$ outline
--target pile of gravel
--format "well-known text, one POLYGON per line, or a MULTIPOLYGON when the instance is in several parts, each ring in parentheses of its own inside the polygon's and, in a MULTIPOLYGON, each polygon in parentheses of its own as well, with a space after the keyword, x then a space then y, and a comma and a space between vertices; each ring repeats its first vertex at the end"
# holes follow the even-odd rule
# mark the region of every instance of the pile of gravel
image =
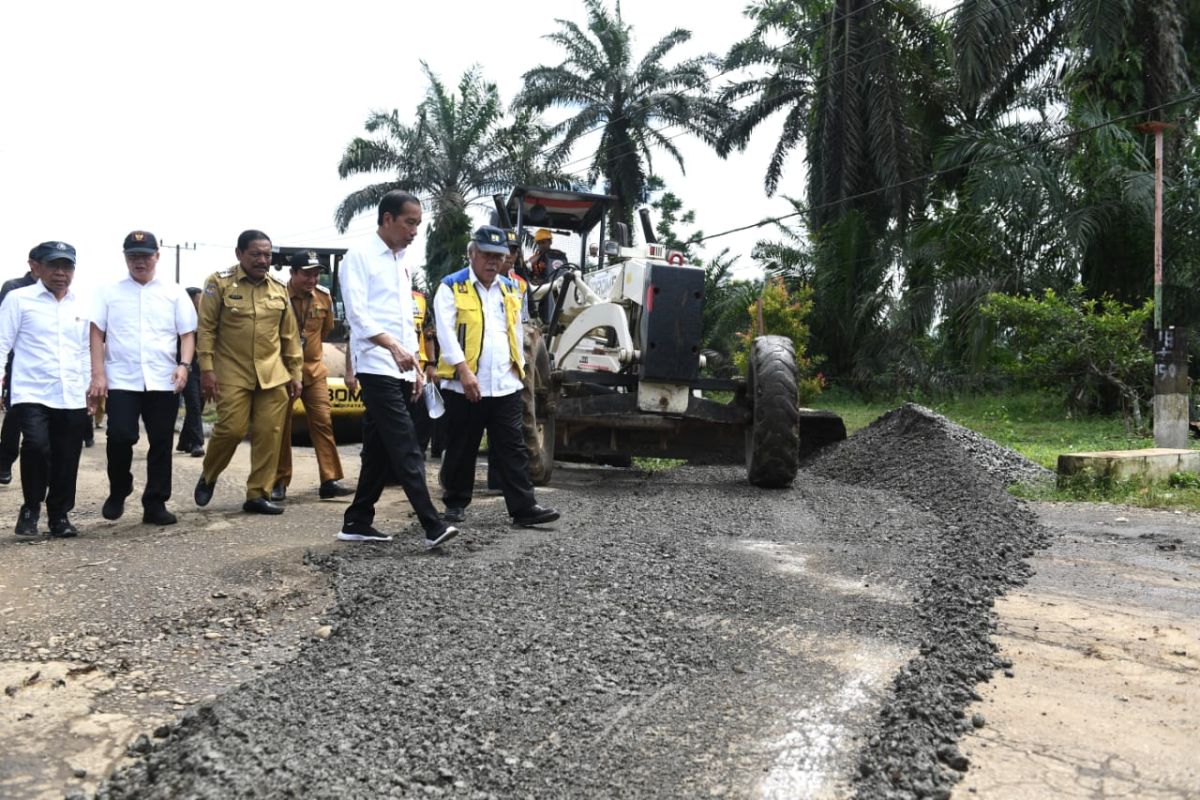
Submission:
MULTIPOLYGON (((919 404, 908 403, 883 415, 866 428, 857 432, 854 437, 857 447, 868 448, 876 445, 893 449, 901 442, 910 442, 918 448, 922 442, 934 439, 950 440, 960 446, 977 468, 997 479, 1004 487, 1021 483, 1032 484, 1054 481, 1054 473, 1028 459, 1022 455, 919 404)), ((921 455, 916 451, 909 453, 915 458, 921 455)))
POLYGON ((810 472, 849 484, 873 487, 905 496, 942 519, 948 535, 943 545, 928 552, 928 576, 917 605, 924 629, 919 632, 919 656, 902 669, 893 684, 893 699, 884 708, 859 762, 858 798, 945 798, 970 765, 955 743, 972 724, 965 719, 964 708, 980 698, 974 687, 1002 669, 1010 677, 1012 664, 998 656, 991 635, 995 625, 992 609, 995 598, 1029 578, 1028 557, 1048 543, 1048 536, 1031 512, 1002 488, 1010 483, 1043 479, 1048 472, 1013 452, 922 407, 911 403, 886 414, 842 443, 819 453, 808 465, 810 472))

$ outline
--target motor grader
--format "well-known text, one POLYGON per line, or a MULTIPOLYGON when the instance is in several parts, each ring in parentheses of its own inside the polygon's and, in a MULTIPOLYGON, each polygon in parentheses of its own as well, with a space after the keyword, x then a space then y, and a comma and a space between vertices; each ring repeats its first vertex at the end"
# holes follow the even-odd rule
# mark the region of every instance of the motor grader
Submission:
POLYGON ((627 226, 619 222, 609 226, 607 218, 615 197, 518 186, 507 199, 495 195, 495 223, 517 229, 518 242, 528 242, 530 229, 544 228, 578 246, 577 262, 560 250, 540 274, 521 273, 531 281, 530 304, 533 320, 526 325, 525 432, 535 484, 549 482, 555 460, 627 464, 631 457, 682 458, 693 464, 745 463, 749 482, 760 487, 786 487, 794 481, 802 454, 846 437, 844 425, 835 414, 798 408, 796 355, 790 338, 765 334, 752 340, 747 375, 730 379, 707 376, 701 345, 706 273, 657 241, 647 209, 640 212, 644 244, 634 246, 627 226), (588 241, 598 227, 598 243, 588 241))

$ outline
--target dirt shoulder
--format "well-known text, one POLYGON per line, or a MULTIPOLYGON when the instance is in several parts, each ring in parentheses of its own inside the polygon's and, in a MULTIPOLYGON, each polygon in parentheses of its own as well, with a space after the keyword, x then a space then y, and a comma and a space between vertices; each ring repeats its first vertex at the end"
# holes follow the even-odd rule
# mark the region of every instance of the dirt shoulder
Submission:
MULTIPOLYGON (((141 524, 141 508, 136 495, 127 503, 125 517, 112 523, 98 513, 107 493, 103 431, 94 448, 84 450, 74 519, 82 534, 74 540, 18 540, 10 531, 21 503, 19 479, 0 489, 0 564, 0 687, 0 796, 11 798, 60 798, 73 792, 94 791, 99 780, 121 763, 130 744, 199 702, 290 660, 301 642, 314 636, 321 613, 333 602, 328 574, 306 565, 306 554, 331 550, 345 502, 317 500, 316 465, 311 450, 296 449, 296 484, 286 514, 269 520, 240 512, 250 448, 244 443, 220 481, 213 502, 199 510, 191 499, 201 460, 175 453, 172 507, 181 523, 163 529, 141 524)), ((135 458, 135 487, 144 484, 144 460, 135 458)), ((356 472, 356 447, 344 448, 343 459, 356 472)))
POLYGON ((1200 798, 1200 763, 1196 758, 1196 743, 1200 741, 1200 515, 1086 504, 1040 504, 1038 515, 1054 534, 1054 544, 1032 560, 1037 574, 1023 587, 997 601, 998 625, 996 641, 1013 668, 979 689, 983 699, 967 715, 982 714, 984 725, 962 743, 972 765, 955 795, 994 798, 1094 798, 1103 797, 1200 798))

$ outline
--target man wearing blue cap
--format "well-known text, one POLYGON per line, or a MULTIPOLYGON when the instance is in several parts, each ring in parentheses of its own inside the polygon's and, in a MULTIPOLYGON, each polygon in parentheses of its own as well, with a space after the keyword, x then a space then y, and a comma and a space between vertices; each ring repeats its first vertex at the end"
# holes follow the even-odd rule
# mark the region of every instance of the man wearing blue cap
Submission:
MULTIPOLYGON (((8 485, 12 479, 12 466, 19 456, 20 432, 14 416, 8 411, 11 407, 10 399, 12 362, 13 357, 10 352, 4 371, 2 394, 2 402, 5 413, 2 425, 0 425, 0 485, 8 485)), ((28 270, 24 276, 6 281, 0 288, 0 306, 11 291, 37 283, 40 266, 39 262, 42 251, 49 243, 42 243, 31 249, 28 256, 28 270)))
POLYGON ((514 282, 498 273, 509 252, 508 237, 502 229, 484 225, 475 231, 467 248, 470 266, 446 277, 436 291, 434 313, 441 353, 437 370, 445 402, 447 439, 440 475, 448 522, 462 522, 473 494, 476 458, 484 430, 488 434, 489 461, 495 461, 508 513, 516 525, 529 526, 552 522, 560 517, 557 511, 537 505, 528 466, 528 453, 523 435, 521 395, 524 373, 522 314, 523 298, 514 282))
POLYGON ((35 284, 12 291, 0 307, 0 361, 13 354, 11 407, 21 429, 21 477, 24 502, 14 531, 20 536, 36 536, 42 502, 46 503, 51 537, 72 537, 79 533, 67 516, 74 506, 79 459, 84 439, 90 425, 85 396, 88 380, 88 314, 82 303, 70 289, 76 267, 76 249, 63 242, 52 242, 40 253, 39 280, 35 284))

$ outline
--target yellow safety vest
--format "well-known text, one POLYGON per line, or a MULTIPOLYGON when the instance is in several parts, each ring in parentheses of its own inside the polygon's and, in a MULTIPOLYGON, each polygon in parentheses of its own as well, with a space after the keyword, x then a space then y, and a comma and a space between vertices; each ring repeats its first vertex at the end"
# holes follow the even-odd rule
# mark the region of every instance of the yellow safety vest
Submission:
MULTIPOLYGON (((445 277, 441 283, 450 288, 453 294, 456 310, 456 332, 458 341, 463 350, 467 366, 476 373, 483 344, 485 315, 482 300, 471 279, 471 272, 469 267, 445 277)), ((519 375, 524 379, 523 349, 521 339, 521 312, 523 299, 510 278, 497 276, 503 298, 511 360, 518 368, 519 375)), ((453 379, 457 376, 455 366, 446 362, 444 356, 440 356, 437 371, 438 376, 445 379, 453 379)))
POLYGON ((413 304, 413 314, 418 342, 418 352, 421 370, 432 361, 424 329, 427 312, 427 303, 426 296, 420 290, 412 289, 411 293, 413 304))

